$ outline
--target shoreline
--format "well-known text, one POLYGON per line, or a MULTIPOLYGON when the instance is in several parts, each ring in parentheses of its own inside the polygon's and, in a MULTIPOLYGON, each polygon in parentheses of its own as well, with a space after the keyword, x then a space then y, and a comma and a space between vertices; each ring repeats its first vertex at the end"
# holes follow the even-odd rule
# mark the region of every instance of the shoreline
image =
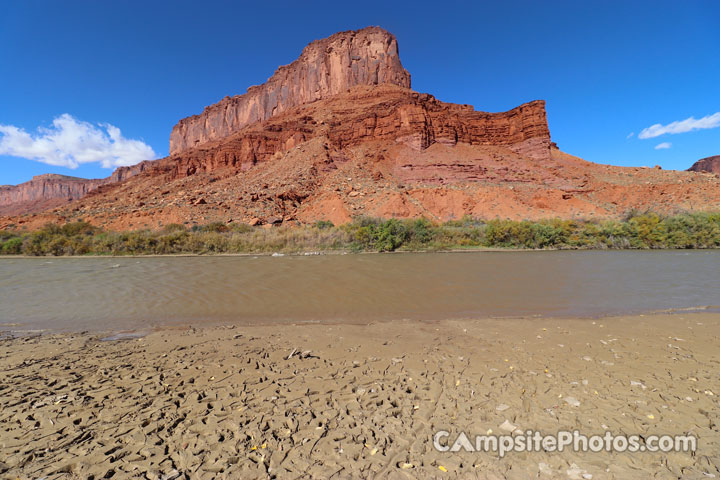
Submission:
POLYGON ((528 248, 475 247, 464 249, 410 250, 378 251, 360 251, 344 250, 322 251, 281 252, 241 253, 188 253, 166 254, 138 254, 116 255, 93 254, 79 255, 16 255, 0 254, 0 260, 7 259, 75 259, 90 258, 94 259, 107 258, 131 258, 135 259, 148 258, 184 258, 207 257, 211 258, 224 257, 293 257, 347 255, 382 255, 425 254, 499 253, 528 252, 634 252, 698 252, 719 251, 720 247, 708 248, 627 248, 620 249, 602 248, 542 248, 536 249, 528 248))
POLYGON ((632 478, 707 478, 720 475, 720 433, 711 418, 719 418, 720 313, 684 312, 675 314, 649 314, 592 319, 535 317, 492 319, 378 322, 367 324, 315 324, 191 327, 176 327, 153 331, 144 337, 102 342, 97 334, 52 334, 21 338, 0 338, 0 420, 7 427, 0 432, 0 473, 21 478, 52 475, 102 478, 111 473, 120 478, 160 478, 177 473, 179 478, 283 478, 307 475, 322 478, 453 478, 461 474, 489 478, 632 478), (550 433, 575 428, 589 435, 608 430, 615 433, 666 434, 694 433, 699 440, 697 453, 513 452, 501 459, 489 452, 442 453, 432 447, 432 434, 437 430, 502 433, 505 424, 550 433))
POLYGON ((552 315, 520 315, 498 316, 487 315, 480 317, 454 317, 430 319, 408 318, 394 318, 367 320, 312 320, 287 322, 277 321, 260 321, 247 324, 233 324, 221 320, 202 323, 184 323, 155 325, 147 328, 100 329, 54 330, 49 328, 20 330, 7 330, 6 328, 22 327, 20 323, 0 323, 0 340, 63 335, 82 335, 102 341, 111 341, 104 337, 123 336, 142 338, 155 333, 169 332, 193 329, 242 328, 272 328, 314 326, 325 326, 336 327, 346 325, 352 326, 369 327, 374 325, 403 322, 410 322, 420 324, 433 324, 445 322, 520 321, 534 322, 546 320, 564 321, 562 320, 593 321, 616 318, 685 315, 720 314, 720 305, 700 305, 689 307, 649 310, 640 310, 617 313, 552 315))

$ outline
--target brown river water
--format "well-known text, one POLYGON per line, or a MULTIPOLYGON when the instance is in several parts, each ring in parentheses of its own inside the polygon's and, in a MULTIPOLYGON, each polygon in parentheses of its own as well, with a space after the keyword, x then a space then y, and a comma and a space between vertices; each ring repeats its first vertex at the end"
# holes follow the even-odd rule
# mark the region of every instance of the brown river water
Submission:
POLYGON ((656 311, 703 308, 720 304, 720 251, 580 251, 431 253, 294 256, 104 258, 0 258, 0 330, 19 334, 32 331, 135 331, 173 325, 244 324, 316 322, 362 322, 399 319, 435 320, 453 318, 537 316, 546 317, 569 316, 590 317, 656 311))

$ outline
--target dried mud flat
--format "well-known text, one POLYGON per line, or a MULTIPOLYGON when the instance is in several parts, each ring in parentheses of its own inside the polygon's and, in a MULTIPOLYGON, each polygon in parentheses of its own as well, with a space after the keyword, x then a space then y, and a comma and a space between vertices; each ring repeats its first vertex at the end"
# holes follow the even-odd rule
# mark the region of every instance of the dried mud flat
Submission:
POLYGON ((0 339, 0 478, 194 478, 595 478, 720 478, 720 405, 720 315, 704 313, 589 319, 549 319, 461 320, 426 323, 404 321, 366 325, 311 325, 193 328, 157 331, 146 337, 109 342, 84 333, 0 339), (517 427, 550 433, 577 429, 589 435, 609 430, 616 434, 695 434, 699 439, 696 453, 510 453, 502 459, 491 453, 444 453, 434 450, 431 437, 436 430, 504 433, 500 426, 507 421, 517 427))

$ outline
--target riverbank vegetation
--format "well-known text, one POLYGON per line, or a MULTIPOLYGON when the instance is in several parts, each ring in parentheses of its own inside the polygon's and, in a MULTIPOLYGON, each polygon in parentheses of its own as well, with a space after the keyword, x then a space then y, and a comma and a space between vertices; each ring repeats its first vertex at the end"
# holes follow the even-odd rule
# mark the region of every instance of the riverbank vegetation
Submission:
POLYGON ((556 219, 536 221, 482 220, 469 218, 443 223, 435 223, 425 219, 410 220, 359 218, 349 224, 336 226, 326 221, 304 226, 253 227, 243 224, 211 224, 189 228, 174 224, 159 230, 144 230, 125 232, 106 231, 83 222, 70 223, 62 226, 48 224, 40 230, 30 232, 12 229, 0 231, 0 254, 40 256, 49 255, 119 255, 176 254, 267 253, 279 252, 288 253, 335 251, 361 252, 366 251, 439 250, 484 248, 533 249, 657 249, 662 248, 695 249, 720 247, 720 213, 695 213, 664 217, 654 213, 629 214, 624 220, 566 220, 556 219))

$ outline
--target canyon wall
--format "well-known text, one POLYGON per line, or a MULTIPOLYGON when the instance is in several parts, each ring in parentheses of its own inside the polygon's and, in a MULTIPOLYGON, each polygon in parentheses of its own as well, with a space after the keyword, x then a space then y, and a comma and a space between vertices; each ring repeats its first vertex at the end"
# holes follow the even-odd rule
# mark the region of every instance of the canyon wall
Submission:
POLYGON ((165 172, 172 171, 171 178, 190 176, 199 172, 210 172, 225 168, 244 171, 270 160, 277 154, 285 152, 303 142, 322 136, 329 149, 337 151, 367 142, 392 142, 405 144, 418 151, 424 150, 434 144, 453 145, 457 144, 502 146, 534 160, 547 160, 550 155, 551 139, 547 121, 544 101, 538 100, 524 104, 506 112, 492 113, 474 111, 473 106, 444 103, 429 95, 390 85, 370 87, 358 86, 334 97, 307 105, 301 109, 276 116, 264 123, 251 125, 228 137, 172 156, 155 167, 165 172))
POLYGON ((67 199, 78 199, 84 196, 90 191, 103 184, 108 183, 108 179, 85 179, 61 175, 51 174, 45 174, 33 177, 30 181, 14 186, 0 186, 0 206, 4 206, 17 203, 28 202, 58 198, 67 199))
POLYGON ((92 192, 96 191, 102 186, 121 182, 144 171, 153 165, 153 161, 144 161, 136 165, 117 168, 109 177, 98 179, 90 179, 54 174, 44 174, 33 177, 30 181, 15 185, 6 185, 0 186, 0 214, 5 215, 23 213, 32 213, 56 206, 64 202, 82 198, 92 192))
POLYGON ((392 34, 378 27, 369 27, 361 30, 341 32, 308 45, 297 60, 288 65, 280 67, 264 85, 250 87, 244 95, 227 97, 218 103, 205 108, 201 114, 182 119, 173 129, 170 138, 170 153, 175 154, 210 141, 226 137, 252 123, 265 120, 293 107, 335 95, 357 85, 369 85, 390 84, 410 88, 410 75, 401 65, 397 41, 392 34))

